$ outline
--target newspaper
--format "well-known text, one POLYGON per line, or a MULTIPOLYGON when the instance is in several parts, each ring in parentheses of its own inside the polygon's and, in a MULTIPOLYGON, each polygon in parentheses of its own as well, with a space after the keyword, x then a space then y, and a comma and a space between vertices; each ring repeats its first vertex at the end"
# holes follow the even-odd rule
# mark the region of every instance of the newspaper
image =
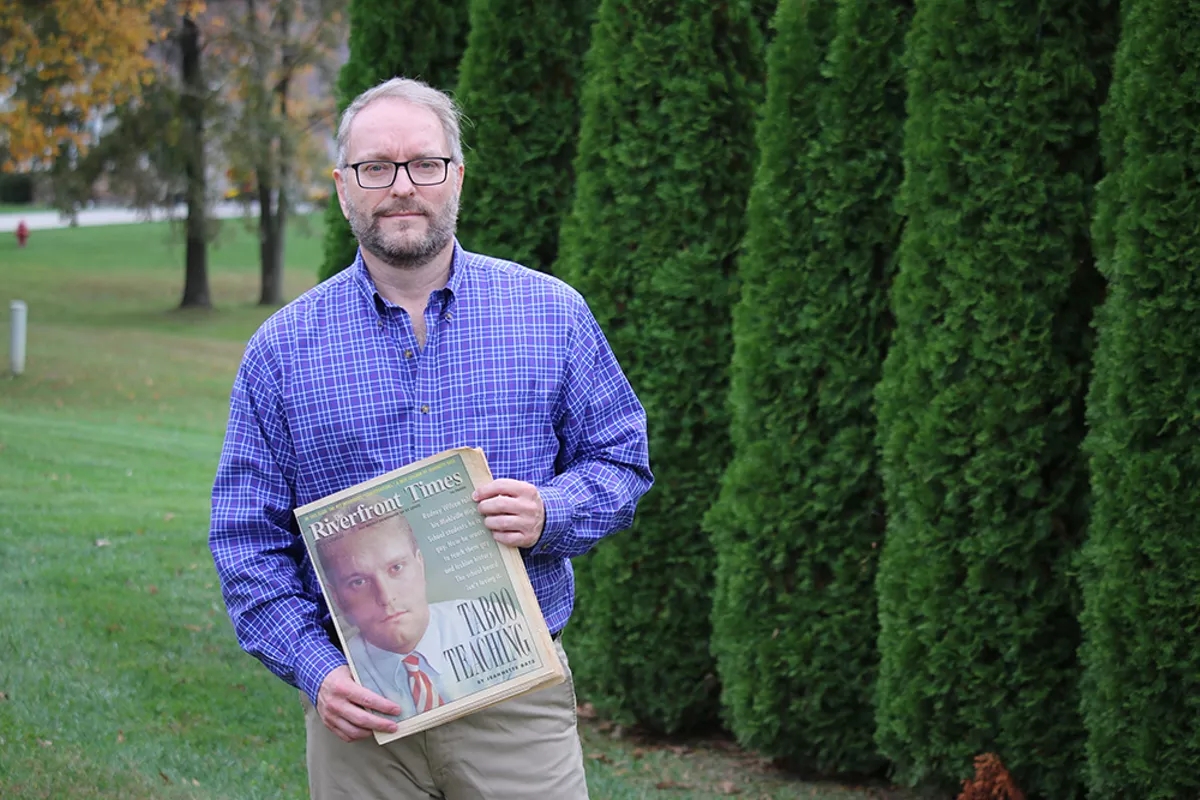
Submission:
POLYGON ((380 744, 436 726, 515 696, 563 681, 565 677, 518 550, 496 543, 471 497, 474 489, 492 479, 481 449, 459 448, 443 452, 296 509, 296 516, 355 680, 402 707, 395 734, 375 733, 380 744))

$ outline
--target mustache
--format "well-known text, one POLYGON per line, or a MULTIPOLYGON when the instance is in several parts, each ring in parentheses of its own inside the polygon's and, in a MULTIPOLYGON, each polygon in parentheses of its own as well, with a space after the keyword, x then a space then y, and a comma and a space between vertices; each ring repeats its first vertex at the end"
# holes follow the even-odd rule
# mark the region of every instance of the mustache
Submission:
POLYGON ((377 208, 372 213, 376 218, 397 213, 418 213, 429 216, 429 209, 417 203, 400 203, 377 208))

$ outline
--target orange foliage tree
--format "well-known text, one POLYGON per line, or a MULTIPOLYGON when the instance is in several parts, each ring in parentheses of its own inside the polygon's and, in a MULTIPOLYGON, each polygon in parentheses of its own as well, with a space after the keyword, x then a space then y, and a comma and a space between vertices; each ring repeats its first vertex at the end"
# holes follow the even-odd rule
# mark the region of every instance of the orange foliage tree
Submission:
POLYGON ((0 62, 6 66, 0 74, 0 113, 0 162, 7 171, 51 165, 60 154, 73 150, 83 152, 94 138, 102 118, 114 107, 122 105, 139 96, 142 87, 154 77, 154 66, 148 54, 150 46, 165 34, 154 22, 154 14, 167 0, 17 0, 0 3, 0 62))

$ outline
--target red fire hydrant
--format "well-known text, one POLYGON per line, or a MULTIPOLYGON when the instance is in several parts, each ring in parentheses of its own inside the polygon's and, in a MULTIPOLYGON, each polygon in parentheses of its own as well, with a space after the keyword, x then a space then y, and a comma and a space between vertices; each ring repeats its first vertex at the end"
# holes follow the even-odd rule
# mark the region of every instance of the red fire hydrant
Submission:
POLYGON ((18 246, 22 248, 25 246, 29 236, 29 229, 24 220, 20 220, 15 232, 18 246))

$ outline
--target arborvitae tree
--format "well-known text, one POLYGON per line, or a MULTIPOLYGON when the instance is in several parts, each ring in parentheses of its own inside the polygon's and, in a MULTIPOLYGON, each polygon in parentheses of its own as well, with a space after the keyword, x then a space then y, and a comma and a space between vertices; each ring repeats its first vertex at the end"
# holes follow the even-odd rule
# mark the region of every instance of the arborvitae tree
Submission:
POLYGON ((1195 322, 1200 303, 1200 234, 1192 201, 1200 160, 1200 78, 1192 66, 1200 56, 1200 5, 1190 0, 1138 0, 1126 4, 1113 93, 1104 119, 1108 168, 1094 230, 1110 290, 1100 318, 1096 372, 1088 402, 1090 432, 1087 441, 1095 500, 1081 579, 1085 596, 1083 710, 1088 732, 1089 787, 1093 798, 1157 800, 1200 796, 1200 720, 1193 705, 1200 692, 1200 607, 1200 556, 1195 518, 1200 504, 1200 329, 1195 322))
POLYGON ((656 487, 641 502, 633 531, 604 542, 588 557, 576 561, 579 605, 569 633, 581 692, 608 715, 673 732, 715 719, 719 691, 709 647, 713 551, 700 525, 730 453, 726 407, 727 371, 731 351, 730 314, 737 292, 734 256, 743 234, 746 199, 755 161, 753 130, 762 77, 761 35, 746 0, 717 4, 702 0, 602 0, 594 30, 583 102, 575 202, 565 227, 557 270, 588 299, 647 412, 656 487))
MULTIPOLYGON (((349 7, 349 58, 338 76, 339 114, 362 92, 392 77, 401 76, 421 80, 443 91, 453 91, 457 81, 458 66, 465 46, 468 27, 467 0, 445 0, 441 2, 419 2, 415 0, 351 0, 349 7)), ((332 193, 325 215, 324 260, 318 277, 324 280, 350 265, 354 260, 357 244, 341 211, 337 195, 332 193)))
POLYGON ((764 44, 771 43, 773 36, 772 24, 781 0, 751 0, 752 13, 758 24, 764 38, 764 44))
POLYGON ((878 742, 904 782, 956 783, 969 775, 974 755, 996 753, 1028 794, 1059 800, 1081 796, 1083 731, 1078 705, 1079 591, 1071 576, 1086 522, 1087 474, 1079 448, 1084 434, 1083 400, 1090 366, 1092 312, 1102 290, 1088 240, 1089 197, 1098 172, 1098 109, 1103 101, 1115 27, 1115 4, 1090 0, 1014 0, 983 5, 957 0, 926 0, 918 5, 908 43, 909 90, 902 209, 908 215, 893 298, 897 327, 877 395, 889 525, 878 577, 881 663, 877 692, 878 742))
POLYGON ((904 80, 900 60, 910 10, 908 0, 781 0, 768 65, 767 102, 758 133, 760 163, 749 206, 745 254, 739 266, 743 295, 734 312, 731 394, 734 459, 725 474, 720 499, 706 519, 717 553, 713 643, 732 730, 744 745, 818 772, 866 772, 882 766, 874 742, 873 684, 877 666, 874 572, 883 534, 882 488, 875 445, 873 399, 891 326, 887 292, 894 270, 901 226, 893 205, 901 174, 900 152, 904 110, 904 80))
POLYGON ((461 66, 458 99, 469 120, 463 134, 469 163, 460 214, 459 237, 465 248, 508 259, 549 272, 557 256, 559 232, 570 203, 574 181, 573 162, 578 131, 579 86, 596 0, 564 0, 550 4, 536 0, 471 0, 471 30, 461 66))

